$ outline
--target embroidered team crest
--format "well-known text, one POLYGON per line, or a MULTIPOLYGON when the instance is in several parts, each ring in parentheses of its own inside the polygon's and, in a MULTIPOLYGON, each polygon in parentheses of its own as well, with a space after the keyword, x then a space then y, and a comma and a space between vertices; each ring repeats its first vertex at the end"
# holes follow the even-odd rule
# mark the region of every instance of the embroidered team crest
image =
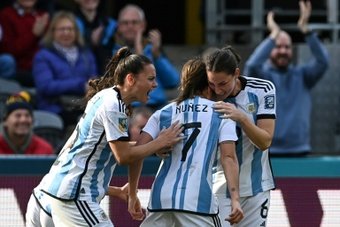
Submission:
POLYGON ((273 109, 275 106, 274 102, 275 98, 274 100, 274 95, 269 95, 264 97, 265 101, 265 109, 273 109))
POLYGON ((250 103, 248 104, 247 105, 247 112, 252 113, 256 112, 256 108, 255 103, 250 103))
POLYGON ((127 132, 128 125, 127 120, 126 118, 119 118, 118 120, 119 130, 123 132, 127 132))
POLYGON ((106 214, 102 211, 100 214, 101 216, 104 221, 108 220, 108 218, 106 214))

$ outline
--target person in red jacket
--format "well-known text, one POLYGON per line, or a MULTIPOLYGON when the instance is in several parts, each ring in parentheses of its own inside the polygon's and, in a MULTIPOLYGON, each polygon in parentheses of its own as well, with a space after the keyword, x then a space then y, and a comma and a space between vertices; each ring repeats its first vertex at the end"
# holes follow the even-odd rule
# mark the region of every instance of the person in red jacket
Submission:
POLYGON ((0 24, 2 31, 2 38, 0 44, 0 53, 6 53, 12 55, 16 61, 17 71, 16 78, 22 85, 32 87, 35 85, 31 74, 33 57, 39 48, 39 43, 41 38, 44 34, 48 25, 49 17, 47 12, 36 9, 37 0, 16 0, 13 5, 6 7, 0 11, 0 24))
POLYGON ((32 106, 29 102, 30 98, 29 94, 26 92, 19 92, 21 93, 10 96, 7 101, 4 115, 4 119, 2 127, 2 133, 0 136, 0 155, 12 155, 16 154, 31 155, 49 155, 54 153, 52 146, 46 141, 42 138, 34 134, 32 129, 33 125, 33 110, 32 106))

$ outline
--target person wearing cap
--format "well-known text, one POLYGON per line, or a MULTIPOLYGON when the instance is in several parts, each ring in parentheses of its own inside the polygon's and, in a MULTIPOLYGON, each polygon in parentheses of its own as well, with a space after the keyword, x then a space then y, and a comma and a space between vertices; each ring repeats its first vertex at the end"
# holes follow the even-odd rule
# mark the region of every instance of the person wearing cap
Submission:
POLYGON ((54 154, 53 148, 47 141, 33 133, 33 108, 29 101, 30 101, 30 95, 26 92, 21 92, 11 96, 7 99, 6 104, 0 139, 0 155, 13 155, 17 154, 34 155, 49 155, 54 154))

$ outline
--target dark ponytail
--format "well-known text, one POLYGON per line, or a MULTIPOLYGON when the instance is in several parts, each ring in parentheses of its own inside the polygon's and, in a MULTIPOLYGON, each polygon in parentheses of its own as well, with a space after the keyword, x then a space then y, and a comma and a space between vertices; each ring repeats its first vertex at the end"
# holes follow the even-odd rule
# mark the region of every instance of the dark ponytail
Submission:
POLYGON ((241 61, 241 58, 231 46, 227 46, 220 49, 216 50, 206 56, 204 60, 206 65, 207 70, 213 72, 224 72, 228 74, 234 74, 234 73, 237 67, 238 69, 241 61))
POLYGON ((88 85, 88 91, 86 95, 86 101, 90 100, 95 94, 104 89, 107 88, 114 86, 116 81, 115 76, 115 72, 120 62, 131 55, 132 55, 132 53, 128 47, 121 47, 117 52, 110 60, 106 66, 104 75, 100 77, 95 79, 89 80, 88 85))

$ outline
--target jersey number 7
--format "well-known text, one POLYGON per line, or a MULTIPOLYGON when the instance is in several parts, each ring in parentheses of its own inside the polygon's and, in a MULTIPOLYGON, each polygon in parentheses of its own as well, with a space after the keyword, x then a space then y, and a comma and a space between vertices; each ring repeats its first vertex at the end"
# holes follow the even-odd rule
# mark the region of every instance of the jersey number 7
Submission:
POLYGON ((200 133, 200 129, 198 128, 201 128, 201 122, 190 122, 192 123, 187 123, 183 124, 184 132, 188 129, 190 128, 194 128, 190 136, 184 145, 182 151, 182 156, 181 160, 183 163, 186 159, 188 151, 196 139, 199 133, 200 133))

